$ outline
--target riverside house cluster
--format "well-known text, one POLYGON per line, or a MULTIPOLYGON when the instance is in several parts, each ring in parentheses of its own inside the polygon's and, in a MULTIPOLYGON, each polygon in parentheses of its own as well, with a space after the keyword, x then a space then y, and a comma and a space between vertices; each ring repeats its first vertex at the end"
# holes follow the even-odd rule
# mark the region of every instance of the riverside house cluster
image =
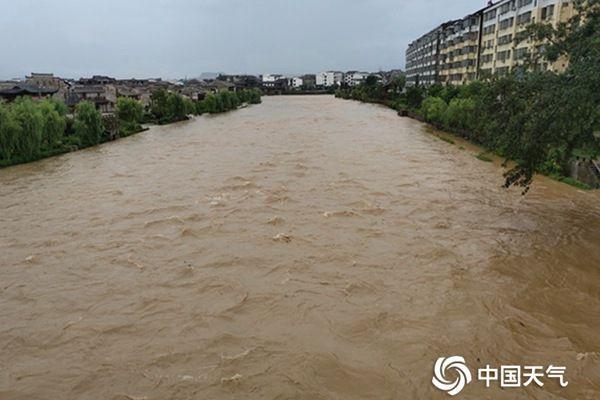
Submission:
POLYGON ((296 76, 287 76, 275 74, 253 75, 240 75, 208 74, 210 78, 183 79, 179 80, 147 79, 118 79, 111 77, 97 75, 76 80, 58 77, 51 73, 32 73, 24 79, 0 82, 0 101, 10 102, 21 96, 37 99, 51 97, 63 101, 72 111, 80 101, 91 101, 102 114, 110 114, 115 111, 117 99, 121 97, 133 98, 141 102, 144 107, 149 106, 152 93, 160 89, 181 94, 193 101, 201 101, 209 93, 215 93, 223 91, 234 91, 259 87, 266 94, 274 94, 320 90, 328 90, 334 87, 353 87, 363 82, 370 76, 375 76, 377 80, 384 83, 403 73, 400 69, 374 73, 354 71, 343 72, 335 71, 328 71, 317 74, 308 74, 296 76))
MULTIPOLYGON (((530 24, 535 22, 557 25, 568 20, 574 13, 573 1, 553 0, 503 0, 495 2, 490 1, 487 6, 463 18, 446 22, 411 43, 406 52, 406 71, 407 85, 429 85, 436 83, 464 84, 485 76, 507 74, 516 66, 521 65, 530 55, 543 55, 543 46, 527 40, 521 41, 516 40, 518 34, 530 24)), ((543 70, 562 71, 566 66, 566 61, 560 60, 553 64, 545 62, 540 65, 543 70)))
POLYGON ((243 76, 219 76, 219 79, 191 79, 168 81, 160 78, 152 79, 118 79, 106 76, 93 76, 89 78, 81 78, 77 80, 61 78, 50 73, 33 73, 22 80, 0 82, 0 100, 9 102, 21 96, 36 99, 51 97, 64 102, 72 111, 80 101, 91 101, 102 114, 109 114, 115 111, 117 99, 121 97, 133 98, 141 102, 143 106, 149 106, 152 93, 160 89, 178 93, 194 101, 200 101, 209 93, 216 93, 222 91, 234 91, 258 86, 258 78, 248 79, 243 76))

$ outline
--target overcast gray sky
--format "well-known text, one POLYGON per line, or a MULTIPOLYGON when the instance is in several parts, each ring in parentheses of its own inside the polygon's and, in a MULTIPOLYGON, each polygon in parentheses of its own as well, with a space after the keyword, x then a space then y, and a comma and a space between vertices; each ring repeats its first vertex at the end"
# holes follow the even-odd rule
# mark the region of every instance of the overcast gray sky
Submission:
POLYGON ((198 76, 202 72, 252 73, 292 73, 316 72, 327 69, 352 70, 404 69, 404 53, 409 42, 446 20, 461 17, 485 5, 486 0, 0 0, 0 78, 20 77, 31 72, 53 72, 62 76, 75 78, 97 74, 105 74, 118 77, 158 77, 173 78, 198 76))

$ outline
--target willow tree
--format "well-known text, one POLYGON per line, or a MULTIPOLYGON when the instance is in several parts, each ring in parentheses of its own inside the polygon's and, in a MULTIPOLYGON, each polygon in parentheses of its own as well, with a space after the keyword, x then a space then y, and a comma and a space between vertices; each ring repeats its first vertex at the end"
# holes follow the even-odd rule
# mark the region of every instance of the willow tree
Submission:
POLYGON ((31 100, 27 98, 19 98, 10 106, 13 116, 20 127, 20 131, 16 139, 15 154, 24 159, 34 159, 40 152, 43 139, 43 132, 44 122, 42 113, 38 106, 31 100))
POLYGON ((187 107, 185 103, 184 99, 181 94, 175 93, 169 93, 167 97, 168 119, 169 117, 170 122, 179 121, 187 119, 187 107))
POLYGON ((117 115, 120 127, 121 134, 126 136, 140 130, 140 125, 143 119, 143 107, 141 103, 135 99, 124 97, 117 98, 117 115))
POLYGON ((58 147, 65 133, 67 123, 64 114, 66 106, 63 103, 51 100, 46 100, 39 103, 39 108, 41 112, 43 120, 42 137, 42 144, 47 149, 52 149, 58 147))
POLYGON ((97 144, 101 141, 104 130, 101 113, 99 112, 91 102, 83 101, 76 106, 74 124, 73 126, 75 134, 79 137, 84 145, 89 146, 97 144))
POLYGON ((17 140, 21 133, 21 128, 8 106, 0 102, 0 159, 3 163, 8 164, 16 154, 17 140))

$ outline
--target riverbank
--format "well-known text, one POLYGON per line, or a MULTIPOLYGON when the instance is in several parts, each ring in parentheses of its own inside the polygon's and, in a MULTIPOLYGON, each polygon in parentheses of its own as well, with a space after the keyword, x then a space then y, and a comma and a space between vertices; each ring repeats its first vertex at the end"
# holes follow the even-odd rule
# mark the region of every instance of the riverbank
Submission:
POLYGON ((101 114, 91 103, 83 102, 76 107, 74 114, 68 115, 66 106, 62 102, 51 100, 36 102, 26 98, 18 99, 13 103, 0 104, 0 168, 27 163, 80 150, 134 135, 148 130, 141 125, 166 125, 187 120, 190 115, 215 114, 231 111, 261 102, 261 92, 256 90, 244 90, 236 93, 227 91, 208 95, 202 100, 195 103, 179 94, 160 90, 154 93, 151 105, 145 111, 139 101, 129 98, 119 98, 115 114, 101 114))
MULTIPOLYGON (((496 74, 456 85, 450 84, 455 76, 439 78, 441 82, 425 86, 413 82, 409 85, 401 78, 384 85, 373 78, 353 88, 339 90, 335 95, 358 100, 379 99, 393 102, 397 110, 409 110, 423 116, 427 122, 438 124, 447 130, 464 133, 472 141, 508 159, 515 160, 515 166, 505 172, 505 186, 521 186, 526 193, 535 174, 540 173, 559 177, 567 182, 578 153, 588 160, 597 160, 600 156, 600 116, 597 105, 600 101, 600 92, 595 89, 598 76, 599 54, 591 50, 597 41, 598 8, 584 2, 575 7, 576 14, 560 29, 533 24, 516 41, 530 40, 542 45, 544 57, 551 64, 562 60, 568 60, 559 71, 547 70, 536 64, 539 60, 513 68, 506 74, 496 74)), ((600 170, 593 162, 594 183, 600 183, 600 170)))
POLYGON ((138 130, 106 140, 100 141, 99 143, 89 146, 65 146, 65 147, 42 151, 39 155, 29 158, 14 158, 10 160, 0 160, 0 169, 41 160, 47 158, 54 157, 62 155, 92 147, 138 134, 149 130, 149 127, 143 127, 138 130))
MULTIPOLYGON (((503 164, 509 165, 514 168, 517 164, 514 160, 506 159, 500 151, 488 148, 472 139, 474 135, 466 129, 458 129, 456 128, 450 129, 445 125, 439 122, 428 119, 421 113, 399 105, 396 101, 371 98, 355 99, 337 95, 337 97, 347 100, 351 100, 369 104, 378 104, 392 109, 397 112, 398 116, 403 117, 410 118, 429 125, 439 131, 454 138, 461 138, 482 149, 475 157, 483 161, 489 161, 489 154, 505 159, 503 164), (511 161, 510 165, 508 161, 511 161)), ((561 175, 556 168, 553 172, 547 171, 537 171, 542 175, 549 177, 555 180, 582 190, 593 190, 598 188, 567 175, 561 175)), ((442 135, 441 139, 450 144, 454 144, 453 139, 444 139, 442 135)), ((579 159, 573 161, 573 163, 579 163, 579 159)))
MULTIPOLYGON (((430 125, 438 131, 451 136, 454 138, 459 138, 469 142, 470 143, 475 146, 479 146, 482 151, 475 156, 482 161, 488 162, 492 161, 489 157, 490 154, 503 160, 502 165, 508 165, 509 161, 514 166, 514 160, 507 160, 497 151, 480 147, 481 145, 470 140, 471 135, 466 131, 461 131, 449 130, 441 124, 429 121, 421 115, 405 109, 398 111, 398 115, 401 117, 411 118, 430 125)), ((570 176, 566 176, 555 173, 548 173, 540 172, 540 174, 562 183, 569 185, 582 190, 593 190, 598 188, 570 176)), ((443 140, 452 145, 455 144, 454 141, 443 136, 438 136, 443 140)), ((381 102, 377 104, 381 104, 396 110, 392 105, 381 102)), ((579 161, 572 161, 575 163, 579 161)))

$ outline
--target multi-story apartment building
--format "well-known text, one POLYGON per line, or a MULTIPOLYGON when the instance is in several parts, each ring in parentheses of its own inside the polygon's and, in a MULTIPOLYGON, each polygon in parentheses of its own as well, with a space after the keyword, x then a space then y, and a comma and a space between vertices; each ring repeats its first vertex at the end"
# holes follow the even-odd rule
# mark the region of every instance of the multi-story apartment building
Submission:
POLYGON ((459 84, 476 79, 479 62, 479 52, 482 14, 482 10, 458 20, 447 24, 440 34, 439 60, 438 67, 439 69, 437 82, 446 83, 459 84))
POLYGON ((300 77, 292 77, 290 80, 290 86, 297 89, 302 87, 304 83, 303 79, 300 77))
MULTIPOLYGON (((417 84, 428 85, 434 83, 464 84, 478 78, 494 74, 501 75, 507 74, 515 67, 522 64, 531 55, 539 54, 543 47, 528 40, 516 41, 517 36, 531 23, 538 22, 549 23, 555 26, 559 23, 568 20, 573 14, 573 2, 561 0, 501 0, 495 3, 489 2, 488 6, 464 18, 445 23, 410 44, 406 53, 407 84, 412 85, 417 84)), ((566 68, 566 62, 562 60, 551 65, 542 62, 541 68, 556 71, 566 68)))
POLYGON ((347 86, 354 87, 359 85, 365 81, 370 74, 370 73, 366 72, 354 71, 348 71, 348 72, 344 74, 344 82, 347 86))
POLYGON ((284 78, 284 76, 279 74, 264 74, 260 76, 263 83, 272 83, 284 78))
POLYGON ((336 86, 340 86, 343 81, 344 73, 337 71, 325 71, 327 72, 322 72, 316 75, 316 86, 327 87, 336 86))
MULTIPOLYGON (((531 23, 549 23, 555 26, 560 22, 568 20, 573 14, 573 1, 551 0, 503 0, 486 8, 484 14, 482 45, 479 74, 481 76, 494 74, 505 75, 515 67, 523 64, 529 56, 537 54, 543 47, 529 40, 519 41, 515 40, 526 28, 531 23)), ((566 67, 566 62, 562 60, 554 64, 542 63, 541 68, 556 71, 560 71, 566 67)))
POLYGON ((440 37, 447 25, 453 22, 449 22, 438 27, 414 41, 410 44, 406 53, 406 64, 405 69, 407 85, 429 85, 437 82, 439 69, 438 63, 439 61, 439 43, 440 37))

